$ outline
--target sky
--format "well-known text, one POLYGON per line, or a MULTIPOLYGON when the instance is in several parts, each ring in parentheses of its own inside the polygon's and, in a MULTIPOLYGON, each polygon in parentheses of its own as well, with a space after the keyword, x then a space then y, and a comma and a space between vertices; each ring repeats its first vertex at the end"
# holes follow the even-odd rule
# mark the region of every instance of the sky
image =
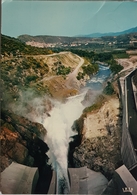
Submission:
POLYGON ((30 0, 26 1, 10 0, 2 0, 2 9, 1 30, 2 34, 7 35, 13 37, 17 37, 22 34, 37 35, 42 35, 65 36, 69 36, 86 35, 101 32, 99 33, 114 32, 120 32, 137 26, 137 2, 131 1, 64 1, 36 1, 30 0))

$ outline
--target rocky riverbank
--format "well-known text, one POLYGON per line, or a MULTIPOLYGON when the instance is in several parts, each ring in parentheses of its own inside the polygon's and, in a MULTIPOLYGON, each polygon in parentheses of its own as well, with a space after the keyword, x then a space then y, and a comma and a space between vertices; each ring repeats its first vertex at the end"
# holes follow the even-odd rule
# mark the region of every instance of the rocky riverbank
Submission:
POLYGON ((32 166, 38 163, 43 163, 47 157, 45 154, 48 148, 46 144, 41 140, 41 133, 43 132, 46 131, 42 125, 35 123, 36 121, 42 123, 45 117, 49 117, 48 112, 52 107, 51 102, 45 99, 45 94, 50 98, 58 99, 59 100, 63 100, 67 97, 72 96, 78 94, 77 86, 79 81, 76 82, 76 87, 69 85, 68 80, 72 81, 74 76, 76 80, 77 71, 83 63, 85 61, 78 56, 70 52, 61 52, 63 53, 48 55, 38 55, 28 56, 30 55, 13 56, 2 59, 2 75, 1 84, 2 82, 1 93, 2 95, 0 100, 2 105, 1 122, 1 134, 0 138, 1 142, 1 171, 3 170, 13 161, 26 165, 32 166), (57 71, 61 66, 65 72, 68 68, 72 72, 71 79, 63 73, 62 75, 57 75, 57 71), (7 75, 11 75, 9 76, 7 80, 7 75), (42 127, 43 128, 42 132, 41 131, 42 127), (40 162, 35 162, 38 160, 40 162))
POLYGON ((73 163, 75 167, 79 167, 86 166, 90 169, 95 171, 99 171, 103 173, 108 179, 112 179, 111 178, 115 169, 119 167, 122 163, 120 151, 121 145, 121 127, 122 123, 121 112, 122 114, 120 105, 119 100, 116 96, 113 96, 112 98, 106 99, 102 106, 98 109, 97 110, 89 111, 88 112, 84 114, 78 122, 80 129, 81 127, 82 141, 80 145, 81 146, 76 147, 73 154, 73 163))
MULTIPOLYGON (((122 165, 121 152, 121 148, 122 114, 122 109, 120 99, 117 98, 117 96, 120 97, 119 92, 119 88, 117 84, 117 74, 114 78, 115 82, 113 82, 113 86, 117 95, 110 96, 110 98, 107 98, 105 102, 95 110, 89 111, 91 109, 86 109, 88 113, 84 113, 78 121, 77 120, 80 133, 82 136, 82 141, 79 146, 75 148, 73 155, 73 165, 76 167, 86 166, 91 169, 95 171, 99 171, 103 173, 108 179, 111 179, 115 169, 122 165)), ((118 61, 124 68, 119 75, 126 74, 127 71, 129 71, 137 66, 137 57, 133 56, 128 59, 119 59, 118 61)), ((136 83, 137 78, 136 73, 133 80, 135 86, 137 86, 136 83)))

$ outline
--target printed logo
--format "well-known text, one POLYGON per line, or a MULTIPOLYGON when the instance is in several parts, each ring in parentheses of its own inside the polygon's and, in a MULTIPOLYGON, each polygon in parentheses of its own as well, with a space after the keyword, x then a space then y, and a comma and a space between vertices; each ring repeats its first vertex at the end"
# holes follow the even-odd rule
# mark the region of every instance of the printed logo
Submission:
POLYGON ((124 193, 127 192, 131 192, 132 193, 133 192, 133 188, 129 187, 124 187, 126 188, 122 188, 122 189, 124 193))

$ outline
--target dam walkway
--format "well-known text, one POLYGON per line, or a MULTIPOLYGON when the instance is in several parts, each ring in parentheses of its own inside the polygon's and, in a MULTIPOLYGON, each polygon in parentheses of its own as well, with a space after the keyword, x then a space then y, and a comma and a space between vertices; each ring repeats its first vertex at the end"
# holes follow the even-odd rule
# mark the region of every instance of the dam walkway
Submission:
MULTIPOLYGON (((71 185, 70 193, 68 194, 78 194, 107 195, 122 195, 129 194, 136 195, 137 193, 137 181, 133 178, 131 174, 125 166, 123 165, 115 171, 114 175, 113 180, 109 181, 99 172, 96 172, 91 170, 86 167, 76 168, 70 168, 68 169, 70 177, 71 185)), ((35 190, 39 176, 37 168, 28 167, 17 163, 12 163, 11 165, 4 170, 1 174, 1 184, 0 193, 3 194, 36 194, 35 190)), ((52 177, 52 178, 48 192, 48 194, 56 194, 56 175, 54 171, 52 177)), ((45 194, 47 193, 43 193, 41 194, 45 194)))
MULTIPOLYGON (((107 187, 108 181, 104 175, 102 173, 93 171, 89 169, 85 166, 86 167, 74 168, 69 168, 68 170, 70 177, 70 193, 68 194, 95 194, 93 195, 101 194, 103 190, 107 187)), ((49 189, 48 194, 55 194, 56 192, 56 177, 55 172, 54 172, 49 189)))
POLYGON ((33 194, 35 190, 36 185, 39 177, 38 168, 30 167, 20 164, 13 162, 12 163, 12 164, 6 168, 2 173, 1 171, 1 173, 0 192, 3 194, 33 194))
MULTIPOLYGON (((39 169, 26 166, 16 163, 13 162, 10 166, 5 169, 1 174, 1 187, 0 192, 3 194, 33 194, 35 193, 35 189, 39 178, 38 170, 39 169)), ((96 172, 91 170, 86 167, 82 167, 80 168, 70 168, 68 169, 70 177, 71 184, 71 189, 69 194, 101 194, 103 190, 107 187, 108 181, 100 172, 96 172)), ((56 175, 54 171, 53 170, 52 178, 48 192, 48 194, 56 194, 56 175)))

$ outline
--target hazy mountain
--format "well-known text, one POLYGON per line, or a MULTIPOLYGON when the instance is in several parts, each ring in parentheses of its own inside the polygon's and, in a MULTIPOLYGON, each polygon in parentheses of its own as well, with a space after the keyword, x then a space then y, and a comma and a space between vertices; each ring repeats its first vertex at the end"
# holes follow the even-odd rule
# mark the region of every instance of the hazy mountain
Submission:
POLYGON ((86 37, 72 37, 58 36, 42 35, 35 36, 27 35, 21 35, 17 37, 19 38, 18 39, 22 41, 23 42, 33 41, 43 43, 66 43, 80 41, 82 40, 80 39, 84 40, 82 39, 87 40, 91 38, 89 37, 90 38, 86 37))
POLYGON ((91 38, 97 38, 95 39, 101 40, 101 37, 107 37, 105 38, 109 37, 108 38, 112 36, 114 37, 115 36, 119 36, 137 32, 137 27, 134 27, 136 28, 132 28, 121 32, 110 33, 112 32, 108 33, 95 33, 87 35, 78 35, 74 37, 60 36, 41 35, 34 36, 28 35, 21 35, 17 38, 21 41, 26 43, 27 42, 31 42, 35 41, 33 42, 46 43, 61 43, 65 44, 66 43, 68 44, 73 42, 78 43, 82 43, 89 42, 93 39, 91 38))
POLYGON ((94 33, 86 35, 78 35, 74 37, 89 37, 93 38, 97 37, 110 36, 117 36, 121 35, 126 34, 137 32, 137 27, 135 27, 121 32, 116 32, 102 33, 94 33))

